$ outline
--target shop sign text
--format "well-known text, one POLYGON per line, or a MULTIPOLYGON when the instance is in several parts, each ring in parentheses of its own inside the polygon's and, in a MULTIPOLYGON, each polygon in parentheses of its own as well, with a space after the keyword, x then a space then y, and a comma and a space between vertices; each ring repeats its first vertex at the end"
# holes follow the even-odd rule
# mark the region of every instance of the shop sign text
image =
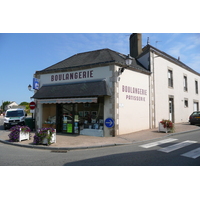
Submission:
POLYGON ((53 75, 51 75, 51 82, 54 82, 66 80, 73 80, 80 79, 93 78, 93 70, 85 70, 87 71, 72 72, 59 74, 53 75))
POLYGON ((145 89, 139 88, 128 86, 122 85, 122 92, 127 93, 126 96, 126 100, 142 101, 146 101, 145 95, 146 97, 147 95, 147 90, 145 89))

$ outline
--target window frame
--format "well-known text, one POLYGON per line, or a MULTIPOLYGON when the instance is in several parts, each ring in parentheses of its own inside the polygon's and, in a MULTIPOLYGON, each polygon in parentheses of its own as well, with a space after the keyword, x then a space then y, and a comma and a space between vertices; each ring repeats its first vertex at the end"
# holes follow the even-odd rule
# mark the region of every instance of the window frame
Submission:
POLYGON ((183 86, 184 92, 188 92, 188 82, 187 75, 184 74, 183 77, 183 86))
POLYGON ((199 94, 198 84, 198 80, 195 80, 195 93, 198 94, 199 94))
POLYGON ((168 69, 168 86, 169 88, 173 88, 173 84, 174 86, 173 81, 173 70, 172 69, 168 69))
POLYGON ((188 98, 184 98, 184 108, 188 108, 189 107, 188 98))

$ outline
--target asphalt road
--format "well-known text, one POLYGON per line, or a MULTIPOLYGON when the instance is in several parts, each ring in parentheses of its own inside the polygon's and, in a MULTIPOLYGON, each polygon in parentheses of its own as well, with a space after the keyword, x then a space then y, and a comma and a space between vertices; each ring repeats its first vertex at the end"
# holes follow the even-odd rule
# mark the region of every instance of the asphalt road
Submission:
MULTIPOLYGON (((107 197, 118 199, 131 199, 135 197, 141 199, 168 199, 172 198, 179 199, 199 199, 198 186, 197 181, 199 178, 198 168, 189 168, 175 167, 171 168, 131 167, 118 168, 114 167, 101 168, 91 167, 87 168, 83 167, 67 167, 69 168, 62 167, 56 168, 40 167, 33 168, 25 167, 0 167, 1 171, 1 180, 2 196, 8 195, 13 198, 24 188, 23 192, 20 197, 23 199, 28 198, 32 199, 39 195, 42 198, 50 198, 54 199, 58 197, 57 195, 66 197, 66 194, 74 199, 78 199, 84 197, 91 199, 95 198, 100 199, 107 197), (42 191, 49 191, 49 187, 52 189, 50 194, 42 191), (40 190, 33 190, 36 186, 40 190), (116 187, 116 192, 112 189, 116 187), (99 192, 103 187, 103 192, 99 192)), ((131 145, 127 145, 94 149, 68 151, 58 152, 47 150, 41 150, 25 148, 0 143, 0 166, 200 166, 200 157, 194 158, 185 157, 184 154, 200 147, 200 131, 196 131, 187 133, 150 141, 137 143, 131 145), (182 143, 182 142, 189 141, 190 142, 182 143)), ((0 129, 3 129, 1 117, 0 119, 0 129)), ((200 155, 197 150, 196 155, 200 155)))
MULTIPOLYGON (((152 141, 136 143, 131 145, 127 145, 110 147, 91 149, 82 150, 64 151, 57 151, 32 149, 14 146, 6 144, 0 143, 0 166, 71 166, 200 166, 200 131, 194 131, 192 132, 186 133, 160 139, 152 140, 152 141)), ((0 120, 0 129, 3 129, 3 122, 1 117, 0 120)))
MULTIPOLYGON (((190 151, 200 148, 200 134, 197 130, 195 132, 176 135, 172 137, 163 139, 169 139, 169 142, 162 144, 163 138, 147 142, 141 142, 136 144, 102 148, 81 150, 65 151, 56 151, 44 150, 32 149, 14 146, 0 143, 0 166, 69 166, 200 166, 200 157, 194 158, 186 157, 190 151), (157 146, 150 146, 156 144, 152 142, 158 142, 157 146), (169 148, 168 147, 172 145, 176 145, 169 148)), ((200 155, 199 151, 197 151, 197 156, 200 155)))

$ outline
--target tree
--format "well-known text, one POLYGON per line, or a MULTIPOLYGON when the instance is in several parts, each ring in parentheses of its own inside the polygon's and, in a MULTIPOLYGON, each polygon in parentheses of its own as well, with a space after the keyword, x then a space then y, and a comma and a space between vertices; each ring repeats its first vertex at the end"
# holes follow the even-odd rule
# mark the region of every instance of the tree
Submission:
POLYGON ((18 105, 23 106, 25 106, 25 110, 28 115, 30 112, 30 110, 29 103, 27 102, 22 102, 18 105))
POLYGON ((22 102, 18 105, 25 106, 30 104, 27 102, 22 102))

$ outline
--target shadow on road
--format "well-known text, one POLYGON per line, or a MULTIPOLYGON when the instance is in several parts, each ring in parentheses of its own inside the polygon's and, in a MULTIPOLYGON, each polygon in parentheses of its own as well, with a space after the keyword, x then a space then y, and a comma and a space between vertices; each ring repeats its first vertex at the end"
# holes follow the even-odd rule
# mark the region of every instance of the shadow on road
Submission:
MULTIPOLYGON (((183 150, 178 150, 178 153, 170 154, 163 153, 156 150, 145 150, 147 151, 142 151, 123 153, 116 154, 98 157, 83 160, 64 164, 64 166, 200 166, 200 157, 196 159, 189 158, 181 156, 179 152, 183 150)), ((196 143, 198 144, 193 144, 193 149, 198 148, 200 147, 200 144, 196 143)), ((188 149, 192 147, 185 147, 185 151, 190 150, 188 149)), ((172 143, 170 144, 167 145, 172 145, 172 143)), ((163 148, 163 145, 159 145, 162 146, 163 148)))

